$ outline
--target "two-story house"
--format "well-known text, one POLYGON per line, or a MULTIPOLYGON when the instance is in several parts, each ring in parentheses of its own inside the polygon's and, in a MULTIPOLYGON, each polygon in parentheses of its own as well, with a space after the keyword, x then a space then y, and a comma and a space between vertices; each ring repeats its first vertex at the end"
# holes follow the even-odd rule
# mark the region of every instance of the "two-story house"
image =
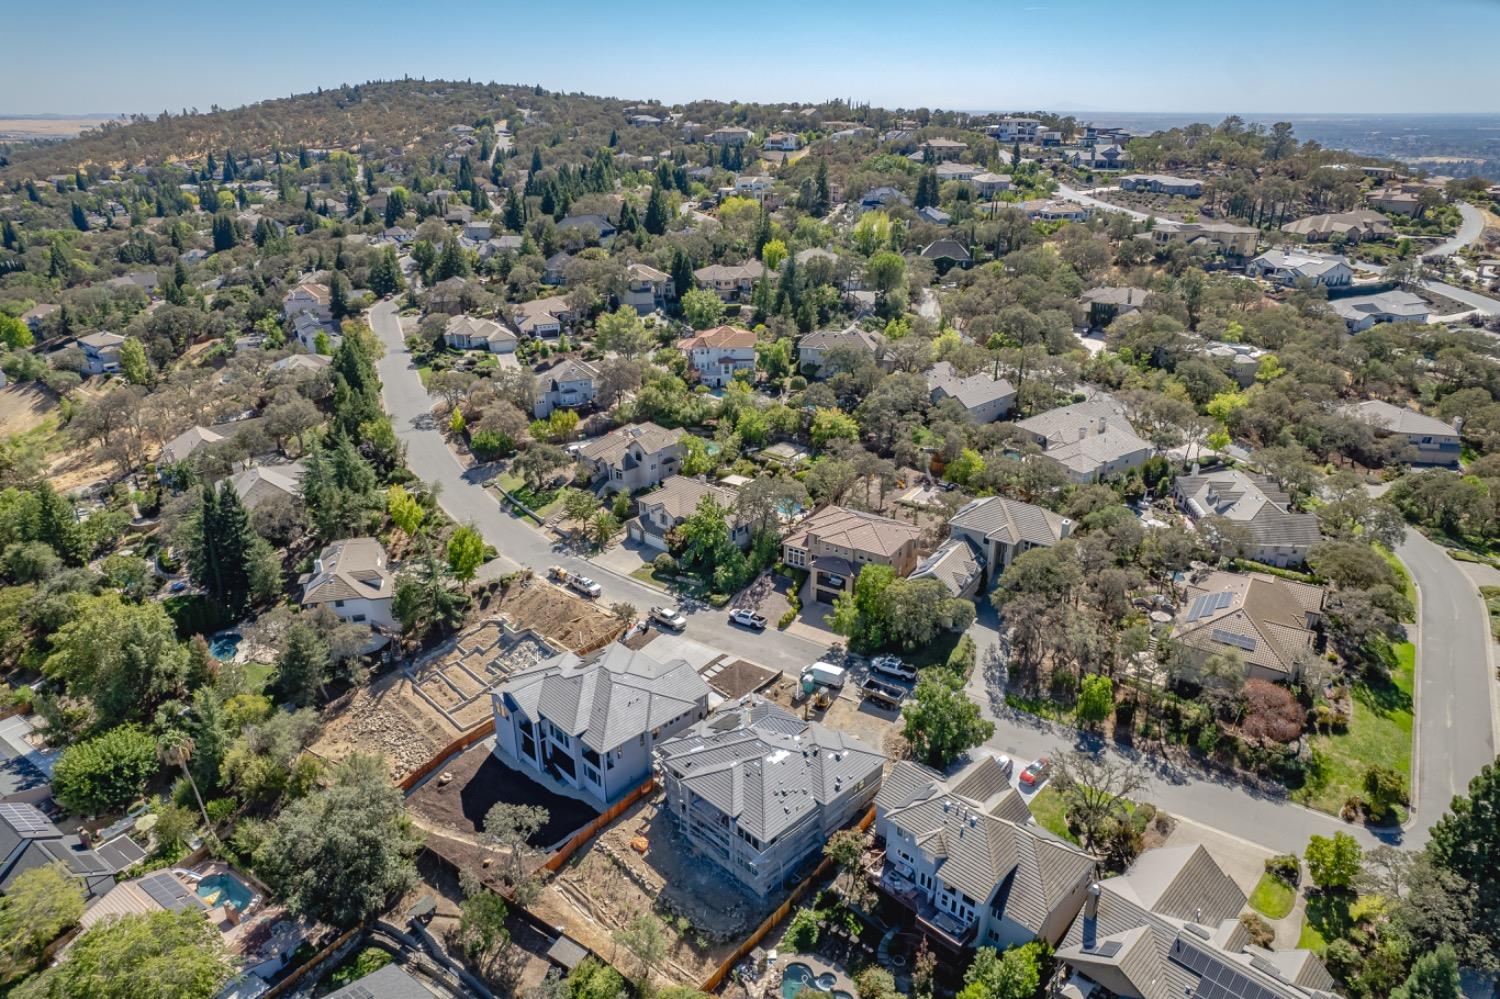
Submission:
POLYGON ((1071 520, 1044 508, 1001 496, 991 496, 972 500, 955 513, 949 523, 950 538, 963 538, 982 555, 993 579, 1005 570, 1017 555, 1036 547, 1049 547, 1070 536, 1074 525, 1071 520))
POLYGON ((384 629, 394 628, 396 624, 393 609, 395 574, 390 570, 386 551, 377 539, 366 537, 341 540, 326 546, 315 561, 312 572, 302 575, 299 580, 303 588, 301 602, 304 608, 324 606, 340 619, 384 629))
POLYGON ((830 505, 804 519, 782 543, 783 559, 787 565, 810 571, 802 593, 802 601, 832 604, 841 592, 852 592, 856 575, 866 564, 890 565, 899 577, 907 577, 919 562, 921 530, 913 524, 866 512, 830 505))
POLYGON ((879 789, 886 755, 854 738, 815 722, 805 721, 753 693, 720 707, 713 716, 656 748, 656 770, 665 792, 664 809, 695 852, 710 859, 757 897, 773 894, 811 857, 821 851, 831 835, 860 816, 879 789))
POLYGON ((1047 411, 1017 423, 1016 428, 1028 439, 1042 448, 1042 458, 1059 464, 1070 480, 1079 484, 1092 482, 1139 467, 1151 457, 1155 449, 1151 444, 1138 436, 1115 400, 1102 394, 1083 402, 1047 411))
POLYGON ((1413 465, 1457 467, 1461 453, 1460 429, 1444 421, 1408 407, 1395 405, 1383 400, 1368 400, 1342 407, 1341 412, 1370 426, 1377 437, 1405 440, 1406 447, 1400 451, 1400 461, 1413 465))
POLYGON ((669 274, 647 264, 636 262, 626 265, 626 285, 621 301, 643 315, 665 308, 676 295, 675 283, 669 274))
POLYGON ((680 429, 667 429, 653 423, 648 422, 621 427, 584 445, 578 452, 578 458, 606 480, 606 489, 611 492, 632 492, 652 487, 679 471, 684 457, 681 441, 686 432, 680 429))
POLYGON ((792 152, 798 150, 801 146, 800 136, 795 133, 787 132, 774 132, 767 135, 762 144, 763 148, 767 150, 792 152))
POLYGON ((287 292, 283 300, 283 317, 290 320, 301 313, 311 314, 324 322, 331 322, 331 293, 327 284, 309 279, 298 283, 287 292))
POLYGON ((885 350, 885 341, 883 335, 852 324, 842 329, 815 330, 801 337, 798 343, 798 365, 805 372, 809 371, 816 376, 822 375, 830 352, 842 348, 860 352, 879 362, 885 350))
POLYGON ((685 659, 658 660, 647 650, 635 651, 618 642, 583 657, 568 650, 532 668, 511 675, 491 694, 495 725, 495 756, 524 773, 562 783, 602 810, 642 783, 650 775, 653 752, 659 744, 707 717, 710 687, 685 659))
POLYGON ((990 423, 1007 416, 1015 406, 1016 389, 1008 380, 996 377, 989 371, 980 371, 968 376, 961 375, 949 361, 939 361, 925 373, 931 400, 934 405, 945 399, 954 399, 976 424, 990 423))
POLYGON ((735 490, 680 475, 674 475, 664 481, 658 489, 640 496, 638 500, 638 515, 625 525, 628 539, 660 551, 667 551, 670 547, 670 532, 695 513, 704 498, 710 497, 724 509, 732 540, 743 549, 751 542, 749 525, 741 522, 736 513, 737 494, 735 490))
POLYGON ((1005 948, 1038 939, 1056 945, 1084 904, 1097 869, 1096 859, 1031 823, 1030 809, 1010 784, 1008 770, 991 757, 983 757, 950 779, 908 760, 895 763, 875 799, 877 841, 884 842, 884 862, 871 875, 880 892, 910 910, 920 931, 941 950, 958 957, 971 947, 1005 948))
POLYGON ((697 375, 699 381, 712 387, 723 387, 733 380, 736 372, 747 371, 754 372, 756 361, 756 337, 753 331, 736 326, 722 325, 713 329, 703 331, 679 341, 677 347, 686 355, 689 366, 697 375))
POLYGON ((764 265, 753 259, 737 265, 714 264, 699 268, 694 271, 695 282, 700 286, 712 290, 727 302, 741 298, 753 291, 755 283, 764 275, 764 265))
POLYGON ((545 419, 556 408, 575 409, 591 405, 597 397, 598 389, 599 369, 594 365, 583 361, 569 358, 536 375, 537 390, 533 414, 536 419, 545 419))
POLYGON ((79 337, 77 342, 84 354, 86 372, 91 375, 112 374, 120 370, 120 350, 126 338, 120 334, 102 331, 79 337))
POLYGON ((573 320, 573 313, 566 299, 561 296, 551 296, 515 304, 509 307, 511 321, 522 336, 546 340, 557 340, 566 326, 570 326, 573 320))

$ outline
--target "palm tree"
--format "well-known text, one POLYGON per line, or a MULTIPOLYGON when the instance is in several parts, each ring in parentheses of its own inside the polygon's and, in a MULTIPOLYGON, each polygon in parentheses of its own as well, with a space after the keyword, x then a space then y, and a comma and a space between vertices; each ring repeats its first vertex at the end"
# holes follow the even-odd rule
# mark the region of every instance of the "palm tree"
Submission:
POLYGON ((196 748, 195 743, 191 736, 180 730, 173 730, 166 733, 159 738, 157 746, 157 756, 164 764, 180 766, 191 786, 205 823, 205 828, 212 832, 212 824, 207 814, 203 800, 188 765, 196 748))

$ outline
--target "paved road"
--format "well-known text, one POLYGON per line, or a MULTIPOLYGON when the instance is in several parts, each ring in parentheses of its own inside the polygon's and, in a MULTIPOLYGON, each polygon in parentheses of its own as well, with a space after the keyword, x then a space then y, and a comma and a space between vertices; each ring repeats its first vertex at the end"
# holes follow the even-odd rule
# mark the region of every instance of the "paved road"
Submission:
POLYGON ((1420 841, 1448 807, 1453 797, 1466 791, 1470 779, 1497 756, 1494 672, 1489 657, 1488 614, 1471 579, 1440 547, 1415 530, 1408 530, 1406 539, 1395 551, 1411 572, 1419 592, 1416 745, 1414 764, 1415 816, 1408 833, 1420 841))
MULTIPOLYGON (((462 467, 447 446, 431 414, 433 401, 423 386, 404 342, 393 301, 378 304, 369 312, 370 325, 385 347, 385 354, 376 365, 383 384, 383 400, 399 439, 406 445, 408 468, 425 482, 437 484, 439 504, 456 521, 473 523, 500 554, 487 568, 491 572, 508 573, 524 566, 543 573, 550 565, 559 565, 594 578, 603 588, 602 605, 623 601, 633 604, 643 615, 649 606, 670 603, 672 598, 660 591, 563 551, 528 523, 505 512, 484 485, 484 477, 462 467)), ((759 635, 730 624, 724 611, 705 607, 687 610, 689 636, 708 645, 795 674, 826 650, 825 646, 770 628, 759 635)))
MULTIPOLYGON (((1328 836, 1340 830, 1352 834, 1367 848, 1384 841, 1406 846, 1420 845, 1411 835, 1381 839, 1362 826, 1351 825, 1329 815, 1251 789, 1237 781, 1215 779, 1194 767, 1176 767, 1149 753, 1136 755, 1145 761, 1150 771, 1147 787, 1140 796, 1166 811, 1280 852, 1301 853, 1312 834, 1328 836)), ((994 657, 999 641, 998 616, 987 604, 970 633, 976 641, 980 665, 970 682, 968 693, 997 728, 987 746, 1016 759, 1018 768, 1042 754, 1056 755, 1071 748, 1099 749, 1118 760, 1132 754, 1094 738, 1086 737, 1071 728, 1055 724, 1004 707, 1002 679, 984 665, 994 657)))
POLYGON ((1423 255, 1426 256, 1449 256, 1459 252, 1479 239, 1484 229, 1484 215, 1468 203, 1458 201, 1457 206, 1462 217, 1461 225, 1454 236, 1423 255))
POLYGON ((1067 185, 1059 184, 1058 193, 1060 198, 1072 201, 1100 210, 1113 212, 1127 215, 1139 221, 1145 221, 1152 217, 1146 213, 1126 208, 1091 196, 1067 185))

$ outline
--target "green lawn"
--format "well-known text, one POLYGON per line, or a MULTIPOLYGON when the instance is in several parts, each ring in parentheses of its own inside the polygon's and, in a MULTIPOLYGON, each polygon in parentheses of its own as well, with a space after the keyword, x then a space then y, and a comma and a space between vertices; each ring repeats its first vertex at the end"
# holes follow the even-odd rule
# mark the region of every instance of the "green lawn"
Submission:
POLYGON ((1312 950, 1321 956, 1331 940, 1347 937, 1356 924, 1377 914, 1383 905, 1382 899, 1374 895, 1354 898, 1347 895, 1326 895, 1318 893, 1308 896, 1305 916, 1297 947, 1312 950))
POLYGON ((1064 722, 1071 722, 1074 718, 1073 713, 1055 701, 1045 697, 1027 697, 1007 692, 1004 699, 1008 707, 1047 719, 1064 722))
POLYGON ((1361 682, 1353 687, 1354 710, 1353 719, 1346 732, 1332 735, 1315 735, 1311 746, 1324 754, 1328 764, 1326 779, 1319 784, 1309 784, 1292 792, 1293 800, 1336 815, 1351 794, 1361 793, 1365 767, 1374 764, 1387 766, 1406 776, 1409 785, 1411 768, 1415 649, 1409 642, 1394 646, 1397 662, 1391 683, 1379 687, 1361 682))
POLYGON ((496 481, 499 486, 544 519, 556 510, 560 503, 561 488, 534 491, 518 476, 508 471, 498 476, 496 481))
POLYGON ((1496 641, 1500 641, 1500 587, 1481 587, 1481 595, 1485 602, 1490 617, 1492 633, 1496 641))
POLYGON ((652 564, 647 563, 638 567, 630 573, 631 577, 649 585, 657 587, 665 590, 669 588, 669 583, 658 577, 657 572, 652 564))
POLYGON ((1035 794, 1030 803, 1031 812, 1039 825, 1061 838, 1077 845, 1078 839, 1069 830, 1067 826, 1064 801, 1060 793, 1048 785, 1035 794))
POLYGON ((1291 912, 1295 901, 1295 890, 1279 878, 1268 872, 1263 874, 1249 899, 1249 904, 1258 912, 1270 919, 1281 919, 1291 912))
POLYGON ((1374 548, 1383 556, 1400 582, 1402 591, 1414 609, 1417 603, 1417 595, 1414 583, 1407 568, 1394 553, 1378 545, 1374 548))
POLYGON ((244 671, 247 688, 253 692, 263 692, 275 673, 275 665, 251 661, 244 664, 244 671))

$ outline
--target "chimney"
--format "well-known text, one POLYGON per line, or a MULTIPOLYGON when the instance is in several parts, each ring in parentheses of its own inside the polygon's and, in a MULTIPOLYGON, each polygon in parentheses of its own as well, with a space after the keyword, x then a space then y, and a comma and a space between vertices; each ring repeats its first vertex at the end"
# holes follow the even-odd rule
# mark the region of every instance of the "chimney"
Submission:
POLYGON ((1199 462, 1195 460, 1192 465, 1191 472, 1191 476, 1198 476, 1200 473, 1200 466, 1199 462))
POLYGON ((1101 434, 1105 432, 1107 418, 1103 415, 1099 415, 1097 423, 1097 432, 1101 434))
POLYGON ((323 574, 324 570, 323 562, 321 558, 314 559, 313 570, 314 576, 323 574))
POLYGON ((1091 920, 1097 919, 1099 898, 1101 894, 1101 888, 1099 883, 1095 882, 1090 884, 1087 895, 1085 910, 1085 918, 1091 920))

